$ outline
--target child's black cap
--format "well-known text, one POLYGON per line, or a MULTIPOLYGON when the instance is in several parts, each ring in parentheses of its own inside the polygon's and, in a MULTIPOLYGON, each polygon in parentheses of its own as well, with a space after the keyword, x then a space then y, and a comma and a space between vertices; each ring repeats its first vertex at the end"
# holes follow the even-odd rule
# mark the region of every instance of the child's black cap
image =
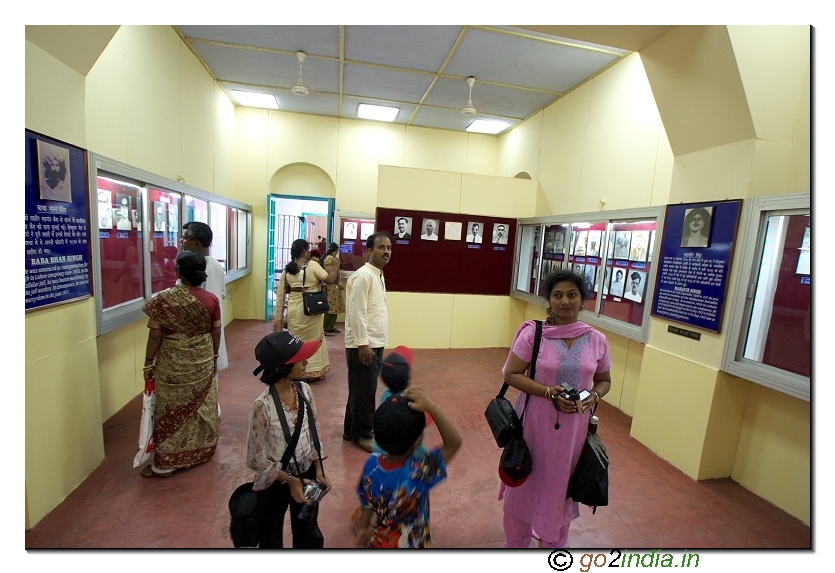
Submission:
POLYGON ((407 399, 400 394, 394 394, 379 406, 375 412, 373 422, 374 439, 381 448, 390 454, 397 456, 405 454, 420 436, 426 425, 426 417, 424 413, 410 408, 407 399))

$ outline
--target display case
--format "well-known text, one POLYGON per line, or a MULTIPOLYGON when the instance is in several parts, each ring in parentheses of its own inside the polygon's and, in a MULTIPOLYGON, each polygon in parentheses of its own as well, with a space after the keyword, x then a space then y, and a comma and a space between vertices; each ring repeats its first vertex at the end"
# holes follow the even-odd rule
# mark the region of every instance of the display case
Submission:
POLYGON ((142 306, 157 293, 176 284, 175 260, 181 249, 180 240, 183 224, 190 221, 201 221, 211 225, 214 235, 210 253, 226 267, 225 281, 229 282, 251 272, 251 206, 233 201, 98 155, 90 153, 90 220, 95 222, 94 229, 98 240, 93 241, 93 274, 97 304, 97 332, 101 334, 143 318, 142 306), (234 266, 227 264, 234 257, 234 266))
POLYGON ((512 296, 545 306, 547 295, 544 291, 544 284, 549 275, 561 269, 569 269, 584 278, 589 294, 583 306, 582 320, 590 324, 642 342, 646 341, 649 318, 649 308, 655 276, 653 261, 655 237, 663 223, 663 210, 659 207, 598 213, 523 219, 519 221, 517 259, 512 296))
POLYGON ((740 269, 730 293, 733 307, 729 321, 722 369, 729 373, 808 401, 811 393, 811 322, 812 318, 811 275, 811 228, 810 193, 753 198, 746 201, 743 212, 745 233, 742 239, 740 269))

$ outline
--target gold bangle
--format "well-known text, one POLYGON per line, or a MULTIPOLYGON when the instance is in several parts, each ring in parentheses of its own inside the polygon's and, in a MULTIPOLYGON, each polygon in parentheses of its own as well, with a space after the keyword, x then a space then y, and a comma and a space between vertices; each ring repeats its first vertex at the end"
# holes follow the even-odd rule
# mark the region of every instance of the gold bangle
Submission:
POLYGON ((154 369, 154 366, 152 365, 143 368, 143 371, 150 371, 154 369))
POLYGON ((600 395, 596 390, 592 390, 592 392, 596 397, 596 403, 599 403, 600 399, 601 401, 601 397, 600 395))
POLYGON ((545 394, 545 396, 544 397, 549 400, 552 400, 552 391, 550 387, 546 387, 545 394))

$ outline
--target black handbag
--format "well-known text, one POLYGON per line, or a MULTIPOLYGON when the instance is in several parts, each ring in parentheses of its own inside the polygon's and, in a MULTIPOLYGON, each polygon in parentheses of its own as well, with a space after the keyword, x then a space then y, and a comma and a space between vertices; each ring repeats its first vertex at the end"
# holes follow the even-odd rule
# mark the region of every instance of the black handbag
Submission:
MULTIPOLYGON (((324 284, 319 291, 311 292, 304 290, 302 294, 304 314, 310 316, 327 313, 331 309, 327 297, 327 292, 324 284)), ((306 264, 303 270, 302 286, 306 285, 306 264)))
POLYGON ((609 458, 605 447, 600 437, 597 433, 597 418, 593 415, 590 421, 587 436, 577 465, 569 481, 566 498, 571 498, 575 501, 591 507, 594 515, 598 506, 608 506, 608 474, 609 458))
MULTIPOLYGON (((521 422, 512 405, 504 396, 510 386, 504 382, 499 393, 489 404, 485 412, 485 416, 498 447, 503 448, 508 445, 511 439, 518 434, 521 435, 521 422)), ((542 334, 542 321, 536 321, 536 330, 529 372, 532 379, 535 375, 536 365, 542 334)))

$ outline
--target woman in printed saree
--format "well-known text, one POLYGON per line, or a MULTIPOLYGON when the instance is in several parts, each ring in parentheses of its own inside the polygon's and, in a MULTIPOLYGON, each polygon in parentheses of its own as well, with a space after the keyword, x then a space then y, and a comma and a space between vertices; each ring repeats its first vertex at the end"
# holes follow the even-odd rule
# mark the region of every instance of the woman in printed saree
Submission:
POLYGON ((221 327, 220 304, 216 296, 199 287, 206 279, 206 261, 204 255, 187 251, 177 255, 175 268, 180 284, 162 291, 144 306, 143 310, 149 317, 149 335, 146 349, 144 375, 147 382, 153 380, 157 397, 154 415, 154 461, 139 472, 144 477, 169 477, 176 469, 185 469, 210 460, 215 452, 219 434, 219 421, 217 405, 217 389, 213 381, 217 361, 221 327))
MULTIPOLYGON (((291 245, 291 260, 286 266, 276 282, 276 301, 273 319, 273 330, 279 333, 283 328, 283 318, 286 309, 287 331, 305 342, 321 340, 324 334, 324 314, 310 315, 304 314, 303 297, 302 293, 319 291, 327 284, 332 284, 339 280, 339 272, 337 267, 332 267, 326 270, 316 262, 310 259, 309 243, 303 239, 296 239, 291 245)), ((317 351, 308 361, 306 382, 322 380, 330 369, 329 357, 326 344, 322 344, 317 351)))

